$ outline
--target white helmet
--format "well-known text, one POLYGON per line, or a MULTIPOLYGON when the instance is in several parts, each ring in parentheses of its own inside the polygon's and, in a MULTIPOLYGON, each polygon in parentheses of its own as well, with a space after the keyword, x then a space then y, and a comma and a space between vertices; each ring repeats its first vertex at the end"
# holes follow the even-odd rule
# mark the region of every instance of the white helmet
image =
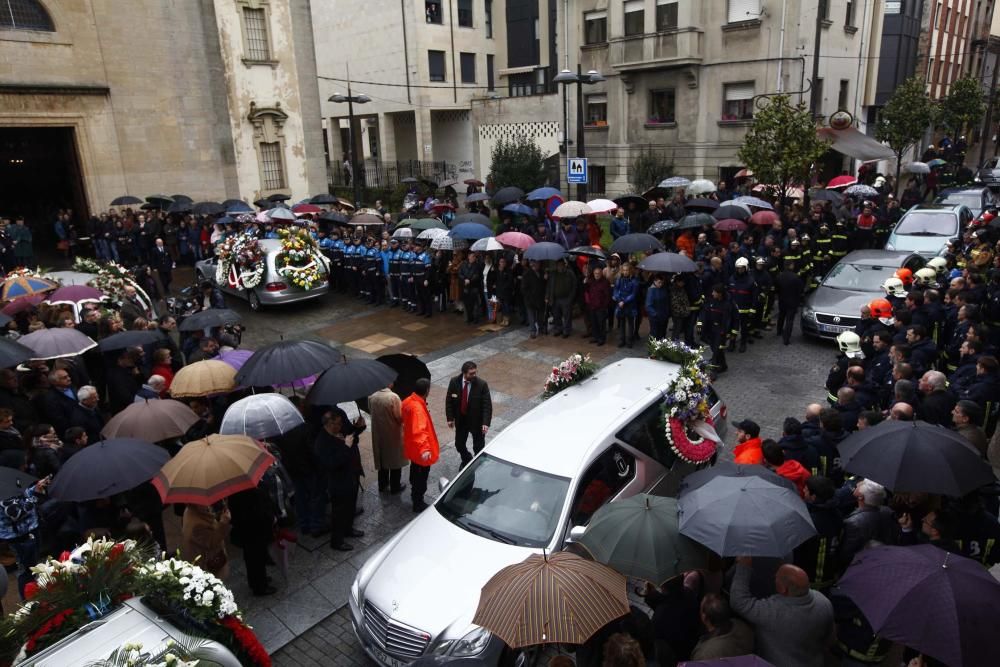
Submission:
POLYGON ((936 282, 937 274, 933 268, 927 267, 925 267, 918 270, 914 275, 914 284, 921 286, 931 286, 936 282))
POLYGON ((894 297, 905 298, 907 294, 902 280, 894 276, 885 280, 882 287, 886 294, 894 297))
POLYGON ((736 260, 735 265, 736 268, 749 268, 749 263, 748 259, 744 257, 741 257, 736 260))
POLYGON ((849 357, 854 357, 859 358, 863 356, 861 348, 861 340, 857 333, 850 331, 845 331, 836 337, 840 351, 849 357))
POLYGON ((927 261, 926 267, 933 269, 937 274, 943 274, 947 269, 947 260, 942 257, 934 257, 927 261))

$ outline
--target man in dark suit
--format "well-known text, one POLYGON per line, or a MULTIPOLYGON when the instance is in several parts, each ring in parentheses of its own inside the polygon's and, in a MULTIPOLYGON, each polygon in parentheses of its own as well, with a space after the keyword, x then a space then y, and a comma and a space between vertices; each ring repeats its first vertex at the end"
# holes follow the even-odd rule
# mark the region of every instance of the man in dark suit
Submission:
POLYGON ((777 328, 776 334, 781 336, 785 345, 789 345, 794 324, 795 312, 801 304, 805 287, 804 282, 795 271, 795 263, 791 260, 786 260, 784 270, 780 273, 775 281, 775 286, 778 304, 777 328))
POLYGON ((358 445, 358 430, 348 440, 343 433, 344 419, 339 411, 331 410, 323 414, 321 421, 322 427, 317 436, 314 447, 316 461, 327 484, 328 493, 331 500, 331 548, 341 551, 350 551, 354 547, 345 540, 350 537, 362 537, 364 532, 353 528, 360 481, 363 472, 358 445))
POLYGON ((445 404, 448 427, 455 429, 455 445, 460 455, 464 467, 472 458, 466 447, 468 436, 472 434, 474 454, 478 454, 485 445, 485 438, 492 419, 492 402, 488 384, 477 376, 477 365, 471 361, 467 361, 462 366, 460 375, 452 378, 449 384, 445 404))
POLYGON ((69 372, 64 369, 55 369, 48 374, 49 389, 40 396, 40 408, 43 415, 55 429, 57 435, 60 436, 72 425, 71 416, 77 404, 77 399, 69 372))

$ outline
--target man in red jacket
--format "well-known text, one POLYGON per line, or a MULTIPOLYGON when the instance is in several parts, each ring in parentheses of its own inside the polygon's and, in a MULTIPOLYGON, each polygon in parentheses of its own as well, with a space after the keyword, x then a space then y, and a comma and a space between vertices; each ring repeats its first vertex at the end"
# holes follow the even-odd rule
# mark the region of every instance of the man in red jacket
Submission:
POLYGON ((734 462, 738 464, 761 464, 763 460, 761 448, 760 426, 748 418, 735 424, 737 439, 737 444, 734 450, 734 462))
POLYGON ((424 501, 430 467, 439 459, 439 442, 426 402, 430 387, 430 379, 420 377, 415 384, 413 393, 402 401, 401 408, 403 427, 403 437, 404 455, 411 461, 410 476, 411 496, 414 513, 419 513, 428 506, 424 501))
POLYGON ((804 497, 806 486, 806 481, 811 476, 811 472, 794 459, 786 459, 784 451, 778 443, 769 439, 764 441, 762 445, 763 463, 766 467, 795 484, 800 496, 804 497))

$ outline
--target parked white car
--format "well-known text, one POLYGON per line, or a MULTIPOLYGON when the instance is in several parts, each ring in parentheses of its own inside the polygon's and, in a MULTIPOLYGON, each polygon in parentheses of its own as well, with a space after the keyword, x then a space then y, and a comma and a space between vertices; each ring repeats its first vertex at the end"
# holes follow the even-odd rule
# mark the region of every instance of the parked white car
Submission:
MULTIPOLYGON (((361 568, 351 588, 349 602, 355 631, 367 654, 384 667, 401 667, 425 654, 458 664, 473 656, 487 664, 498 664, 504 656, 504 644, 472 621, 483 585, 502 568, 522 561, 532 553, 562 550, 602 504, 642 492, 675 495, 680 481, 694 467, 681 461, 664 442, 660 408, 666 391, 680 368, 675 364, 645 359, 625 359, 599 371, 595 376, 552 397, 504 429, 451 483, 442 479, 443 493, 432 505, 382 547, 361 568)), ((725 432, 725 407, 713 393, 712 416, 721 437, 725 432)))

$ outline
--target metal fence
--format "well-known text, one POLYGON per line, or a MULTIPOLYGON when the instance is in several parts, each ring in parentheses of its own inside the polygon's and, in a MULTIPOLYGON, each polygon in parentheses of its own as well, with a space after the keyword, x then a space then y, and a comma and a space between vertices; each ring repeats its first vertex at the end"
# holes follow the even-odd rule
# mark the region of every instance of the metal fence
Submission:
MULTIPOLYGON (((459 174, 458 165, 442 161, 422 161, 414 160, 390 162, 368 160, 358 167, 359 176, 363 187, 390 190, 401 184, 402 180, 409 177, 428 180, 438 183, 450 178, 457 178, 459 174)), ((337 187, 350 186, 350 172, 341 164, 332 166, 330 173, 330 185, 337 187)))

